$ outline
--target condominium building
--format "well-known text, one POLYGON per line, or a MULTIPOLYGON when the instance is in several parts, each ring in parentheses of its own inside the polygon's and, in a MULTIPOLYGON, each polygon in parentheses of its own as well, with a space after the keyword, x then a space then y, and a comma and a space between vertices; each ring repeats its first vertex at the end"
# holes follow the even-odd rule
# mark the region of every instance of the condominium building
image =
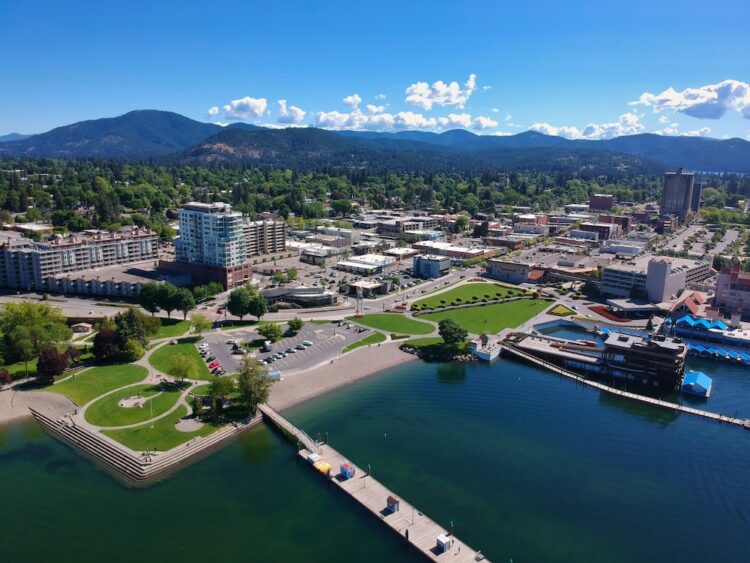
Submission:
POLYGON ((695 177, 693 173, 684 173, 682 169, 679 169, 675 172, 667 172, 664 178, 663 189, 660 207, 660 212, 661 216, 668 216, 673 215, 683 221, 693 213, 692 206, 694 205, 693 196, 693 192, 695 177))
POLYGON ((245 217, 243 224, 243 232, 245 240, 245 250, 247 258, 255 256, 286 251, 287 226, 285 222, 273 220, 265 221, 252 221, 245 217))
MULTIPOLYGON (((44 291, 58 291, 66 288, 71 274, 79 273, 94 274, 97 269, 128 264, 158 260, 158 236, 153 230, 140 227, 125 227, 118 232, 107 232, 93 231, 65 236, 58 235, 46 242, 37 242, 17 237, 9 237, 0 243, 0 286, 8 288, 44 291), (64 283, 61 278, 69 278, 64 283)), ((137 294, 137 289, 128 288, 123 295, 137 294)), ((110 294, 102 290, 102 294, 110 294)))
POLYGON ((226 268, 240 265, 247 262, 247 250, 245 242, 243 215, 232 211, 228 203, 203 203, 193 202, 185 205, 179 212, 179 236, 174 243, 177 262, 226 268))

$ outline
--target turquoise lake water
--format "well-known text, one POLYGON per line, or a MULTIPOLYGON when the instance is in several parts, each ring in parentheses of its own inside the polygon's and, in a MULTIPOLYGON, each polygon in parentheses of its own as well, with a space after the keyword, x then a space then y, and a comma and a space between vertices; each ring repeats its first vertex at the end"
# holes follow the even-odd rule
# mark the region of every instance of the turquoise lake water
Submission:
MULTIPOLYGON (((361 466, 371 465, 374 476, 446 527, 452 520, 456 534, 496 562, 746 561, 750 546, 750 432, 610 397, 526 365, 503 359, 492 365, 409 363, 290 410, 287 415, 313 435, 329 436, 331 444, 361 466)), ((217 559, 248 561, 421 561, 395 535, 295 459, 295 448, 264 428, 254 429, 229 446, 152 488, 137 490, 125 488, 30 423, 26 422, 0 428, 0 504, 8 515, 0 528, 2 561, 165 561, 217 559)), ((702 408, 735 406, 750 417, 750 369, 706 361, 699 367, 714 377, 716 394, 702 408)))

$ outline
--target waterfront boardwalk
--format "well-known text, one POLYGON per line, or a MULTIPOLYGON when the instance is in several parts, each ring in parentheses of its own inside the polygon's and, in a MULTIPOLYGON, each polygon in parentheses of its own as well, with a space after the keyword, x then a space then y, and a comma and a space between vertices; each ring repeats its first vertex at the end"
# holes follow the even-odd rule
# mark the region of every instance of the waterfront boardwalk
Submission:
POLYGON ((308 464, 308 457, 312 452, 320 456, 320 461, 331 465, 331 477, 322 475, 310 464, 310 470, 315 473, 322 479, 328 479, 332 485, 338 487, 402 537, 425 556, 434 561, 448 561, 462 563, 481 561, 487 561, 481 553, 471 548, 423 513, 390 490, 327 444, 315 443, 307 435, 274 410, 264 405, 260 408, 266 418, 290 436, 297 439, 300 446, 299 455, 308 464), (437 538, 442 535, 452 539, 452 544, 446 552, 437 551, 437 538), (348 464, 354 467, 354 476, 349 479, 342 479, 339 474, 340 466, 348 464), (387 500, 390 496, 399 500, 399 510, 392 512, 387 508, 387 500))
POLYGON ((737 418, 686 406, 671 402, 653 398, 643 395, 625 391, 591 380, 522 351, 512 345, 502 344, 502 353, 509 353, 560 375, 605 392, 656 406, 690 414, 719 422, 735 425, 750 430, 750 419, 737 418))

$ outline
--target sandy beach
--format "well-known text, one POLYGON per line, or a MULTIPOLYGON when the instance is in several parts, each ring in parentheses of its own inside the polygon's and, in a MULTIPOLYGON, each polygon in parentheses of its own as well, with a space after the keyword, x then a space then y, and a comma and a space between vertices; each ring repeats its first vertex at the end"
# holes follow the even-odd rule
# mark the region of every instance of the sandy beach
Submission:
POLYGON ((331 363, 291 375, 274 384, 269 402, 270 406, 277 410, 282 410, 301 403, 328 392, 392 367, 417 360, 415 356, 403 352, 398 348, 404 341, 397 341, 358 349, 335 360, 331 363))
POLYGON ((52 414, 56 417, 68 412, 74 412, 77 406, 63 395, 55 393, 34 391, 16 391, 11 389, 0 392, 0 424, 19 418, 31 415, 29 406, 39 411, 52 414))

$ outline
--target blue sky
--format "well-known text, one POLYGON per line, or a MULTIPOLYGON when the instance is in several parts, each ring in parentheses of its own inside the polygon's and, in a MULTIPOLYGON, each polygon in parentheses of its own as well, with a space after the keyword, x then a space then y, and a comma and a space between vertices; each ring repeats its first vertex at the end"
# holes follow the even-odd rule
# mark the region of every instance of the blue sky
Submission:
POLYGON ((461 127, 486 134, 508 134, 530 129, 572 137, 597 138, 641 132, 749 138, 750 134, 750 4, 746 0, 618 2, 597 1, 495 2, 386 1, 374 2, 171 2, 167 1, 91 2, 35 2, 0 0, 4 81, 0 87, 0 132, 36 133, 79 120, 111 116, 142 108, 171 110, 202 121, 226 122, 239 120, 277 126, 300 125, 381 130, 413 129, 442 130, 461 127))

